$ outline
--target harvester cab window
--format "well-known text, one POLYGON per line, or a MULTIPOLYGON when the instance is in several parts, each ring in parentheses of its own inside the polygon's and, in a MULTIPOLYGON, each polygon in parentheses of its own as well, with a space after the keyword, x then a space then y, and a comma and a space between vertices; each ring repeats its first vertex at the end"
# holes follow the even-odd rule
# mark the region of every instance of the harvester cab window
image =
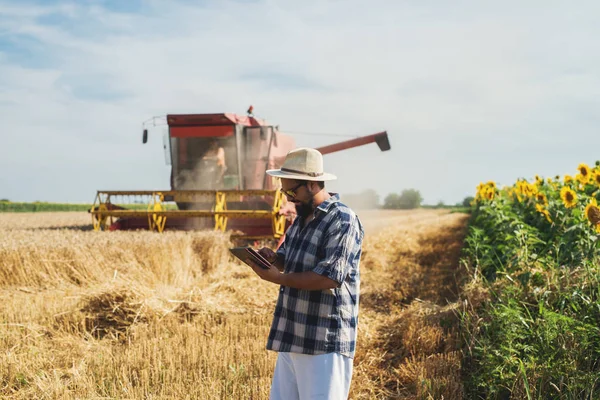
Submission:
POLYGON ((238 179, 231 179, 232 175, 237 178, 237 170, 236 145, 234 137, 181 137, 174 140, 173 153, 177 161, 174 181, 176 189, 199 190, 214 190, 235 188, 238 179))
POLYGON ((237 152, 237 147, 235 137, 224 139, 222 144, 224 150, 226 167, 223 178, 223 189, 239 189, 238 161, 237 152))
POLYGON ((271 142, 273 134, 273 127, 269 126, 253 126, 244 128, 244 135, 243 173, 244 185, 245 189, 256 190, 264 189, 266 185, 265 173, 270 155, 271 142))

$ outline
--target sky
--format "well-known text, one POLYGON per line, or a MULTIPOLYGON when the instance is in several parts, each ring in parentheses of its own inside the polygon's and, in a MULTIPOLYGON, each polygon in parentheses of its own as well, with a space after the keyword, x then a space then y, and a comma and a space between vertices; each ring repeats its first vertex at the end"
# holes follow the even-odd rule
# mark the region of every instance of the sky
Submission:
POLYGON ((574 174, 579 163, 594 164, 600 157, 600 45, 599 2, 593 1, 474 1, 328 0, 282 1, 102 0, 56 1, 0 0, 0 197, 16 201, 92 202, 97 190, 156 190, 169 188, 170 167, 166 165, 162 147, 162 127, 151 127, 149 143, 141 145, 142 122, 152 117, 177 113, 244 113, 251 103, 257 115, 295 137, 297 146, 315 147, 386 130, 393 149, 381 153, 374 144, 324 156, 325 170, 339 176, 328 188, 342 194, 374 189, 381 197, 407 189, 419 189, 426 204, 454 204, 473 194, 479 182, 491 180, 508 186, 520 178, 574 174))

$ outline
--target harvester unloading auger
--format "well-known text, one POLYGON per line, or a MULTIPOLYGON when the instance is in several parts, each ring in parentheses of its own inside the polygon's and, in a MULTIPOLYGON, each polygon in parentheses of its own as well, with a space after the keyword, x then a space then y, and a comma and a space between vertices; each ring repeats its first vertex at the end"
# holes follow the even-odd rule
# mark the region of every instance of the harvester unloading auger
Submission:
MULTIPOLYGON (((296 147, 293 137, 280 133, 278 127, 254 117, 250 108, 247 117, 231 114, 183 114, 167 115, 168 137, 165 141, 165 150, 171 165, 171 189, 162 191, 98 191, 91 211, 94 230, 123 230, 148 229, 160 232, 167 230, 193 230, 200 229, 231 230, 233 236, 241 236, 248 239, 277 239, 283 236, 289 222, 295 215, 294 203, 287 202, 276 181, 265 173, 267 169, 280 168, 288 152, 296 147)), ((386 131, 317 148, 324 155, 375 142, 383 152, 391 149, 386 131)), ((148 131, 144 128, 143 143, 147 142, 148 131)))

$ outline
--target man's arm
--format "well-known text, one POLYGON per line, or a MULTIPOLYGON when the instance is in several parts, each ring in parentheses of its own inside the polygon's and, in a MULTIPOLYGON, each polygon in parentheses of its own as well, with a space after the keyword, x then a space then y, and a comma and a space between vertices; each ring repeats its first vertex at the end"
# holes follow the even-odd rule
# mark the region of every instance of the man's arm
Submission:
POLYGON ((284 269, 284 256, 275 252, 268 248, 263 248, 258 251, 265 258, 272 263, 270 269, 266 270, 252 264, 253 269, 262 279, 284 286, 306 290, 321 290, 333 288, 340 286, 337 282, 329 278, 310 271, 298 273, 293 273, 285 274, 281 273, 284 269))
POLYGON ((305 272, 284 274, 279 271, 274 264, 268 269, 264 269, 256 265, 251 265, 256 274, 260 276, 264 280, 283 286, 305 290, 324 290, 339 287, 339 284, 334 280, 310 271, 305 272))
POLYGON ((340 285, 335 281, 322 275, 309 271, 308 272, 281 274, 280 285, 303 290, 322 290, 336 288, 340 285))

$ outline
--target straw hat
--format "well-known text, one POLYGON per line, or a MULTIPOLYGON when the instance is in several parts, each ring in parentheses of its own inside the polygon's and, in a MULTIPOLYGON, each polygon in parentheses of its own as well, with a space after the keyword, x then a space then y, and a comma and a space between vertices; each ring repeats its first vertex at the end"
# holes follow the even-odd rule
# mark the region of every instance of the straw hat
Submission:
POLYGON ((282 166, 280 169, 269 170, 265 171, 270 175, 279 178, 288 179, 315 181, 328 181, 338 179, 335 175, 323 172, 323 156, 318 150, 310 148, 297 148, 288 153, 282 166))

